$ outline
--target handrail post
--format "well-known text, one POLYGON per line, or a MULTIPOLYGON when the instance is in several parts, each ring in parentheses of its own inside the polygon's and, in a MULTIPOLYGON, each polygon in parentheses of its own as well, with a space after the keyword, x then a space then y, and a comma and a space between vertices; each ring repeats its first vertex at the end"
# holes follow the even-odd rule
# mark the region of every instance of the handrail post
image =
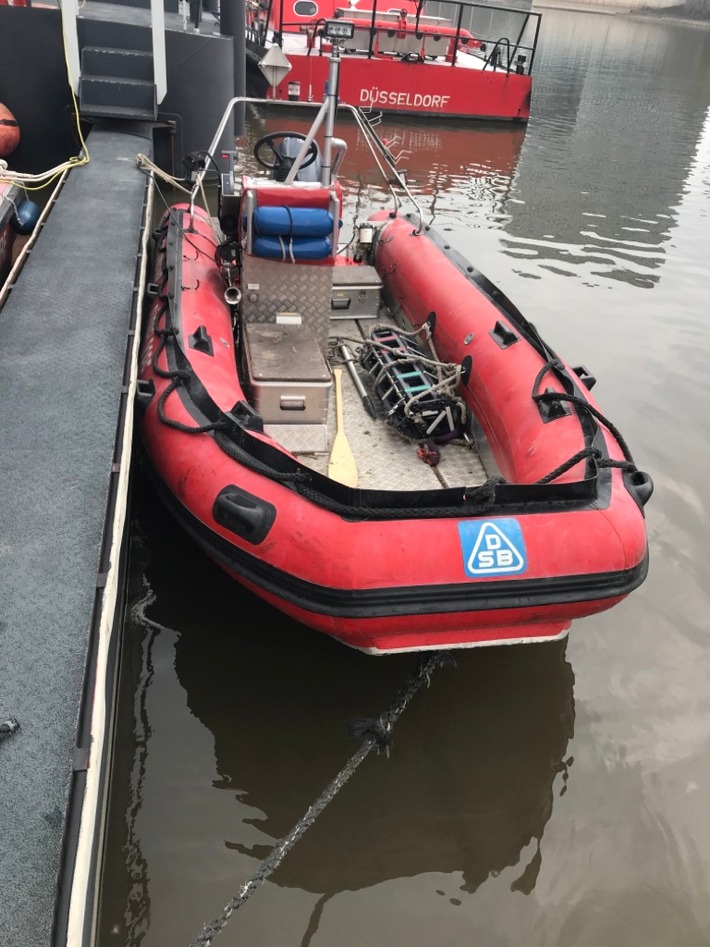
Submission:
POLYGON ((452 56, 451 65, 455 67, 457 58, 460 40, 461 31, 462 27, 463 7, 464 6, 460 5, 458 11, 457 23, 452 56))
POLYGON ((374 49, 376 32, 376 26, 377 0, 373 0, 371 17, 369 42, 368 47, 368 59, 372 58, 374 49))
MULTIPOLYGON (((167 77, 165 31, 165 22, 163 0, 151 0, 152 49, 153 53, 154 79, 156 90, 156 99, 158 104, 162 102, 167 92, 167 77)), ((76 0, 72 0, 75 4, 76 0)))
POLYGON ((532 74, 533 67, 540 30, 541 18, 539 14, 537 15, 535 33, 533 38, 528 71, 528 75, 532 74))
POLYGON ((528 25, 529 21, 529 13, 523 21, 521 28, 515 41, 515 45, 510 56, 510 61, 514 60, 518 52, 521 47, 522 40, 528 25))
POLYGON ((77 0, 61 0, 62 27, 67 59, 71 87, 77 96, 79 93, 79 88, 81 72, 77 28, 78 6, 77 0))

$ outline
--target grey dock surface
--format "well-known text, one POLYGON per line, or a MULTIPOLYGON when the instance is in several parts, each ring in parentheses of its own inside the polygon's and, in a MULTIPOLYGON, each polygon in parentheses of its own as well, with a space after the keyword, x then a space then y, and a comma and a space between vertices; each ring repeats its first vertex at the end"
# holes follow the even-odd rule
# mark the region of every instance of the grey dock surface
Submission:
POLYGON ((87 772, 95 762, 98 748, 85 746, 96 659, 96 625, 109 565, 106 560, 118 467, 128 463, 129 443, 117 448, 117 432, 127 411, 127 355, 133 348, 131 323, 137 309, 137 262, 146 197, 145 176, 135 167, 137 153, 151 154, 150 138, 97 125, 88 138, 89 164, 72 171, 0 316, 0 722, 16 717, 21 729, 0 742, 0 880, 0 946, 5 947, 42 947, 65 942, 63 903, 72 880, 77 830, 73 814, 80 809, 87 772))

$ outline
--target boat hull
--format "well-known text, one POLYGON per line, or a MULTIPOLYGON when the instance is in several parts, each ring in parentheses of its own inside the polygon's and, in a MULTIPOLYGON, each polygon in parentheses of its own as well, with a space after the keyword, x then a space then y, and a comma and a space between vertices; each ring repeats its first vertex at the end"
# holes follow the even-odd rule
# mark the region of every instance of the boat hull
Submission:
MULTIPOLYGON (((402 116, 470 121, 500 121, 525 123, 529 120, 533 77, 504 71, 476 70, 443 63, 417 62, 390 58, 372 59, 343 55, 339 91, 340 101, 351 106, 402 116)), ((318 101, 318 90, 322 89, 327 76, 328 58, 289 52, 288 57, 292 70, 268 97, 283 101, 289 99, 290 90, 297 84, 302 101, 318 101)), ((266 82, 258 67, 259 55, 254 46, 247 60, 247 75, 250 94, 263 97, 267 92, 266 82)))
POLYGON ((10 270, 12 263, 13 246, 16 234, 11 222, 15 214, 15 209, 21 198, 21 192, 17 186, 6 183, 0 182, 0 288, 5 280, 10 270))
MULTIPOLYGON (((511 494, 506 503, 480 504, 475 489, 468 504, 456 491, 443 491, 441 501, 428 493, 369 495, 309 473, 305 488, 301 465, 265 432, 232 423, 247 398, 235 366, 240 362, 221 280, 212 262, 214 246, 208 222, 197 214, 186 243, 179 225, 159 242, 154 279, 160 290, 151 308, 141 356, 142 409, 140 427, 146 467, 175 517, 208 555, 237 581, 291 617, 352 647, 377 654, 434 648, 459 648, 551 640, 566 635, 573 620, 611 608, 644 581, 648 566, 644 512, 616 439, 607 431, 596 433, 595 448, 610 464, 601 468, 593 497, 579 485, 583 462, 562 474, 562 498, 546 501, 545 487, 511 494), (213 340, 208 353, 203 345, 179 347, 175 340, 213 340), (210 426, 213 417, 223 418, 222 428, 210 426)), ((506 316, 505 304, 481 288, 434 232, 415 235, 411 222, 398 217, 381 228, 376 261, 391 302, 415 327, 437 312, 436 339, 440 357, 461 359, 473 352, 473 369, 466 387, 466 402, 479 413, 504 475, 534 483, 585 444, 579 419, 573 412, 548 424, 530 394, 542 358, 510 316, 521 343, 503 348, 490 333, 506 316)))
MULTIPOLYGON (((327 543, 322 536, 317 548, 310 528, 311 543, 298 536, 280 535, 278 542, 292 557, 286 569, 275 566, 269 550, 249 551, 224 533, 210 515, 194 515, 195 496, 181 503, 174 494, 178 484, 164 465, 156 469, 149 451, 143 453, 143 464, 162 501, 192 540, 231 578, 298 622, 356 649, 373 654, 544 642, 566 637, 573 621, 613 608, 645 580, 648 569, 648 555, 644 552, 636 565, 618 572, 542 577, 513 583, 485 582, 427 583, 426 569, 409 564, 410 575, 419 574, 422 584, 406 586, 391 578, 392 584, 364 588, 355 573, 350 588, 325 582, 316 569, 329 557, 342 558, 349 538, 348 524, 340 519, 327 543), (305 554, 310 561, 299 566, 305 554)), ((373 551, 362 553, 378 568, 384 567, 380 557, 373 551)), ((432 534, 443 531, 440 524, 433 524, 432 534)), ((386 567, 390 573, 397 567, 390 562, 386 567)), ((455 563, 456 571, 461 572, 464 566, 455 563)))

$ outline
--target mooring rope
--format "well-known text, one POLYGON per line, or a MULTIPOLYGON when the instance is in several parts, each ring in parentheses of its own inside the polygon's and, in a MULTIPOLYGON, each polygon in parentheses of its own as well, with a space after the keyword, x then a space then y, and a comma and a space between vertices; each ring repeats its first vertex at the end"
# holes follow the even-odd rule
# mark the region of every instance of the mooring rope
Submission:
POLYGON ((18 721, 15 717, 10 716, 0 722, 0 743, 20 730, 20 725, 18 721))
POLYGON ((277 868, 287 853, 316 819, 373 749, 389 751, 393 726, 412 698, 423 684, 429 685, 432 672, 446 664, 454 664, 450 652, 434 652, 420 660, 410 680, 400 691, 387 711, 377 718, 354 721, 351 725, 351 732, 354 737, 364 740, 362 745, 309 808, 302 818, 285 837, 278 841, 270 853, 260 864, 252 876, 242 887, 240 891, 225 907, 218 917, 204 926, 200 934, 189 947, 207 947, 224 928, 232 916, 267 879, 277 868))

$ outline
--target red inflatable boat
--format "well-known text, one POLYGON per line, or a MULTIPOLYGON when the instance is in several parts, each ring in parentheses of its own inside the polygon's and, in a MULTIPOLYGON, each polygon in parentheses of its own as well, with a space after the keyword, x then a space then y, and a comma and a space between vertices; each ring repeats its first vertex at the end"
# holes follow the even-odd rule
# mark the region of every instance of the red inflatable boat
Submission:
MULTIPOLYGON (((255 156, 271 174, 235 173, 233 164, 222 176, 219 220, 189 203, 172 207, 156 232, 153 283, 141 355, 138 403, 144 460, 169 507, 195 541, 235 579, 298 621, 366 652, 381 653, 549 640, 565 635, 572 620, 611 608, 644 581, 648 564, 644 506, 654 489, 650 477, 636 468, 625 441, 588 392, 595 380, 584 368, 571 368, 548 346, 510 301, 415 214, 377 213, 358 227, 346 250, 338 251, 342 193, 336 176, 345 145, 328 134, 335 101, 329 95, 308 136, 275 133, 257 141, 255 156), (315 141, 323 120, 327 131, 319 148, 315 141)), ((373 151, 406 191, 386 149, 373 138, 373 151)), ((364 134, 373 135, 365 119, 356 115, 364 134)))

